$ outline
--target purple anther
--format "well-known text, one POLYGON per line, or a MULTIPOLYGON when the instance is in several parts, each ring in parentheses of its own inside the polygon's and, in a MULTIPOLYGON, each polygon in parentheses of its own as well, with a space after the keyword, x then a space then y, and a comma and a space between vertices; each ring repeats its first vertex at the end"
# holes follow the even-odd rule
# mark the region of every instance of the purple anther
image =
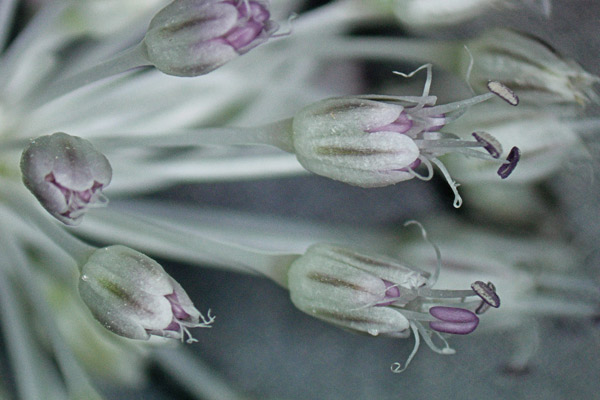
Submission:
POLYGON ((429 313, 441 321, 431 321, 429 324, 430 328, 439 332, 455 334, 468 334, 474 331, 477 327, 480 319, 472 312, 468 310, 460 308, 439 306, 434 306, 429 309, 429 313))
POLYGON ((488 81, 487 86, 488 90, 507 102, 508 103, 513 106, 517 106, 519 103, 519 99, 517 95, 509 88, 505 85, 500 82, 496 81, 488 81))
POLYGON ((499 158, 502 152, 502 148, 499 142, 489 134, 485 132, 473 132, 472 135, 477 142, 481 143, 486 151, 494 158, 499 158))
POLYGON ((390 132, 405 133, 411 129, 413 125, 413 122, 407 114, 403 111, 395 121, 390 124, 373 128, 366 130, 367 133, 386 132, 390 132))
POLYGON ((399 287, 395 284, 389 281, 385 280, 383 280, 384 283, 386 287, 384 302, 379 302, 381 303, 376 304, 376 306, 387 306, 393 304, 400 296, 400 291, 399 287))
POLYGON ((493 284, 489 283, 485 283, 481 281, 477 281, 473 283, 472 282, 471 287, 476 294, 486 303, 490 306, 496 308, 500 307, 500 299, 496 292, 495 293, 495 288, 493 284))
POLYGON ((503 179, 507 178, 511 174, 515 168, 520 158, 520 151, 518 147, 513 147, 510 152, 506 160, 507 162, 500 167, 497 171, 497 174, 503 179))

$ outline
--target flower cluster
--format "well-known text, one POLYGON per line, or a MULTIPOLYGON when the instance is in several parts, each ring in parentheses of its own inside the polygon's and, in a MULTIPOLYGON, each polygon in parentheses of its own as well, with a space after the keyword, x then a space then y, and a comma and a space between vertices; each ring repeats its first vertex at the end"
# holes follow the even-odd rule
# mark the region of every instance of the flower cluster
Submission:
MULTIPOLYGON (((194 345, 213 358, 226 354, 243 354, 221 348, 222 340, 258 344, 254 325, 242 322, 255 342, 240 341, 240 310, 275 308, 273 300, 245 307, 264 293, 250 284, 231 288, 226 274, 215 278, 198 267, 209 266, 268 278, 287 291, 284 307, 302 310, 269 322, 269 348, 284 342, 282 338, 329 324, 364 336, 414 340, 413 350, 402 363, 380 358, 396 373, 406 370, 422 341, 436 354, 455 354, 450 342, 458 335, 477 345, 477 335, 519 329, 531 332, 507 362, 510 371, 524 372, 534 359, 539 335, 530 322, 553 318, 583 324, 597 319, 600 301, 597 282, 598 205, 596 181, 578 185, 578 179, 596 168, 598 119, 586 107, 597 100, 594 86, 600 79, 529 33, 497 28, 480 33, 467 24, 478 16, 495 22, 495 13, 530 13, 542 23, 552 23, 549 0, 334 0, 307 10, 301 2, 253 0, 3 0, 0 5, 0 304, 6 363, 14 383, 0 385, 0 398, 5 390, 20 399, 101 399, 105 394, 101 381, 133 386, 147 383, 149 363, 167 373, 194 398, 248 398, 186 351, 194 345), (177 184, 198 184, 190 192, 202 191, 206 182, 252 180, 298 176, 308 171, 349 185, 317 180, 316 188, 335 187, 335 196, 282 179, 270 193, 261 182, 256 193, 240 195, 240 204, 300 206, 326 218, 325 222, 306 221, 278 219, 183 205, 177 184), (434 167, 452 189, 456 209, 463 204, 458 181, 465 198, 462 213, 436 207, 434 167), (398 235, 395 224, 406 217, 421 217, 433 241, 420 224, 422 241, 398 235), (392 194, 403 203, 385 216, 385 226, 373 215, 386 207, 376 188, 397 184, 392 194), (394 24, 420 34, 420 39, 397 36, 394 28, 365 36, 363 27, 394 24), (472 38, 439 41, 439 28, 452 32, 459 23, 472 38), (335 225, 342 200, 360 226, 335 225), (371 77, 392 76, 388 61, 417 69, 391 81, 371 77), (207 291, 220 316, 201 314, 207 291), (306 199, 314 193, 328 206, 324 213, 306 199), (239 325, 227 336, 218 331, 234 321, 239 325), (404 182, 414 178, 433 182, 419 187, 404 182), (408 85, 420 86, 420 70, 427 74, 416 96, 408 85), (279 22, 288 19, 290 27, 279 34, 279 22), (186 263, 177 272, 173 262, 186 263)), ((265 364, 253 347, 248 379, 265 364)), ((305 354, 318 353, 319 334, 308 339, 305 354)), ((490 366, 498 358, 487 354, 476 356, 490 366)), ((222 186, 210 186, 211 196, 222 186)))

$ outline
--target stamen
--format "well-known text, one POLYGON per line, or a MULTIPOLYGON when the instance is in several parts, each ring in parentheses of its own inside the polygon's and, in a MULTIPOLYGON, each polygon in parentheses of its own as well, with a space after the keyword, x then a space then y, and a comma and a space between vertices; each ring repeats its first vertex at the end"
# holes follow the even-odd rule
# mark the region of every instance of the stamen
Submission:
POLYGON ((424 287, 430 288, 437 282, 441 269, 441 253, 438 246, 429 239, 426 231, 422 224, 415 220, 409 220, 404 223, 404 226, 413 225, 413 224, 418 226, 421 232, 423 239, 433 247, 436 254, 436 267, 432 276, 428 279, 426 284, 424 287))
POLYGON ((455 354, 455 350, 451 348, 446 340, 437 332, 433 331, 443 343, 445 347, 440 348, 434 343, 430 336, 430 331, 426 330, 424 326, 418 321, 414 321, 414 323, 417 327, 423 339, 430 349, 435 352, 439 354, 446 355, 455 354))
POLYGON ((422 95, 423 97, 427 97, 429 95, 432 79, 432 63, 428 63, 421 66, 408 74, 403 73, 398 71, 393 71, 394 74, 399 75, 405 78, 410 78, 423 69, 427 69, 427 76, 422 95))
POLYGON ((496 308, 500 307, 500 299, 495 290, 495 286, 491 282, 485 283, 481 281, 477 281, 473 283, 472 282, 471 287, 476 294, 486 303, 490 306, 496 308))
POLYGON ((488 81, 487 86, 488 90, 504 100, 509 104, 516 107, 519 103, 519 99, 517 95, 509 88, 505 85, 498 81, 488 81))
POLYGON ((406 370, 412 360, 416 354, 419 348, 420 344, 420 337, 417 328, 412 321, 410 324, 411 329, 412 329, 415 340, 415 344, 412 351, 408 357, 403 368, 400 362, 396 362, 391 365, 391 371, 394 373, 400 373, 406 370))
POLYGON ((499 158, 502 152, 502 146, 493 136, 486 132, 473 132, 472 135, 477 141, 482 144, 485 150, 494 158, 499 158))
POLYGON ((428 181, 432 179, 434 173, 433 168, 430 161, 425 157, 423 157, 419 156, 418 160, 419 160, 426 166, 428 173, 427 175, 423 175, 416 172, 416 171, 409 167, 408 170, 410 174, 418 179, 425 181, 428 181))
MULTIPOLYGON (((431 162, 437 166, 449 185, 453 192, 455 197, 453 204, 454 208, 460 208, 462 204, 462 199, 457 189, 459 184, 454 181, 451 177, 449 173, 443 163, 436 158, 431 158, 431 162)), ((499 168, 504 168, 504 164, 503 166, 499 168)))
POLYGON ((457 334, 468 334, 474 331, 477 327, 480 319, 472 312, 468 310, 454 307, 435 306, 430 308, 429 313, 440 321, 433 321, 429 323, 430 328, 438 332, 457 334))
POLYGON ((480 315, 481 315, 487 311, 488 309, 489 311, 490 306, 489 304, 482 300, 480 303, 480 304, 475 311, 475 314, 480 315))
POLYGON ((520 158, 520 151, 518 147, 513 147, 508 155, 506 161, 508 161, 497 170, 497 174, 503 179, 507 178, 511 174, 515 168, 520 158))

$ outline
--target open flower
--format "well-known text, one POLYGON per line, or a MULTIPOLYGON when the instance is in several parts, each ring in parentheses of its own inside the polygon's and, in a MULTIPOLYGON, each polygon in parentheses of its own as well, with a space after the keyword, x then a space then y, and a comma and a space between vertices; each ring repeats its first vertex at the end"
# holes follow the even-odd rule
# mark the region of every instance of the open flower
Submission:
POLYGON ((147 340, 152 335, 184 340, 185 334, 189 336, 188 343, 194 341, 187 328, 209 327, 214 320, 209 311, 207 319, 198 311, 182 287, 164 271, 160 264, 143 254, 129 248, 117 245, 99 249, 93 253, 82 267, 79 288, 80 295, 96 319, 108 329, 117 334, 128 338, 147 340))
POLYGON ((438 333, 469 334, 475 330, 480 320, 474 311, 481 312, 483 303, 498 308, 499 300, 490 287, 483 297, 480 282, 475 282, 473 290, 436 290, 431 288, 436 282, 439 269, 432 275, 424 271, 409 267, 389 258, 360 253, 350 249, 326 244, 318 244, 312 246, 289 267, 287 283, 292 301, 296 307, 310 315, 341 327, 375 336, 379 335, 402 338, 409 338, 411 329, 415 337, 415 348, 403 368, 394 368, 395 372, 404 370, 418 349, 420 335, 431 349, 441 354, 451 354, 455 353, 438 333), (445 343, 445 348, 438 348, 430 338, 435 334, 445 343), (467 301, 470 296, 476 300, 467 301), (422 323, 428 323, 428 329, 422 323))
MULTIPOLYGON (((309 106, 297 113, 293 120, 293 149, 300 163, 309 171, 354 185, 364 187, 377 187, 390 185, 416 177, 426 180, 433 178, 433 163, 440 169, 455 194, 455 207, 460 207, 462 201, 457 190, 457 185, 437 157, 449 153, 461 153, 465 155, 496 161, 502 151, 498 141, 486 132, 473 132, 474 141, 463 140, 452 134, 440 132, 448 123, 463 115, 470 106, 487 100, 497 95, 513 105, 518 104, 518 98, 507 88, 497 82, 492 82, 488 85, 490 92, 473 98, 443 105, 436 105, 437 97, 428 95, 431 78, 431 65, 426 65, 428 77, 422 97, 370 96, 357 96, 327 99, 309 106), (423 163, 429 173, 423 177, 414 170, 423 163), (472 148, 483 148, 486 152, 476 151, 472 148)), ((502 178, 508 177, 519 160, 519 149, 513 148, 496 173, 502 178)))
POLYGON ((205 74, 215 69, 264 42, 278 29, 277 24, 271 20, 267 4, 260 1, 188 0, 176 0, 161 10, 152 20, 143 42, 146 58, 157 68, 168 75, 185 76, 196 76, 205 74))

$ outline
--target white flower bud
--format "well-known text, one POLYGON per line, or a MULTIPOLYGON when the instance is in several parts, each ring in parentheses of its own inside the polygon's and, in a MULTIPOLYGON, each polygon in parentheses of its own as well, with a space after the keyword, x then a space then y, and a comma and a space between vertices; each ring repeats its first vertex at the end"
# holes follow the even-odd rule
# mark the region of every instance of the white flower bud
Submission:
POLYGON ((523 5, 549 17, 551 10, 550 0, 378 0, 377 2, 389 12, 393 12, 397 19, 403 24, 411 28, 419 30, 443 28, 462 23, 475 18, 486 12, 499 11, 503 6, 508 9, 519 8, 523 5))
POLYGON ((392 8, 395 15, 402 23, 414 28, 428 28, 448 26, 460 23, 466 21, 479 15, 495 3, 500 2, 504 0, 392 0, 392 8))
MULTIPOLYGON (((408 337, 409 321, 398 311, 390 307, 377 307, 378 304, 385 304, 396 297, 396 286, 391 287, 394 295, 390 296, 387 292, 392 285, 409 289, 423 285, 427 280, 420 273, 403 266, 391 260, 370 257, 347 249, 329 245, 319 244, 311 247, 290 266, 288 274, 288 285, 292 302, 299 309, 315 317, 346 328, 375 335, 382 334, 399 337, 408 337), (386 286, 386 282, 394 283, 386 286)), ((410 295, 404 301, 413 300, 416 296, 410 295)))
POLYGON ((548 45, 534 37, 509 30, 495 29, 467 43, 469 52, 461 52, 461 74, 466 74, 473 60, 469 81, 476 90, 486 90, 488 80, 500 81, 518 93, 522 101, 540 108, 546 105, 564 106, 560 109, 566 113, 564 105, 584 105, 591 99, 597 99, 592 86, 600 81, 598 77, 587 72, 573 60, 564 58, 548 45))
POLYGON ((24 184, 33 193, 40 203, 49 213, 62 222, 68 225, 76 225, 80 224, 85 212, 91 207, 107 204, 107 199, 103 196, 102 191, 111 181, 112 169, 106 157, 95 149, 86 139, 61 133, 56 133, 51 135, 40 137, 32 141, 22 154, 20 165, 24 184))
POLYGON ((141 253, 126 247, 117 245, 99 249, 92 254, 82 268, 79 283, 79 290, 81 297, 95 318, 109 330, 117 334, 128 338, 146 340, 152 335, 183 340, 186 333, 189 337, 188 342, 194 341, 186 328, 209 327, 214 320, 209 311, 208 318, 204 318, 196 308, 182 287, 172 278, 163 269, 157 262, 141 253))
POLYGON ((175 0, 155 15, 151 22, 143 42, 146 58, 159 70, 170 75, 190 77, 208 73, 269 39, 279 26, 271 20, 267 4, 256 0, 245 1, 209 0, 175 0))
POLYGON ((368 131, 377 127, 391 124, 399 118, 403 110, 402 106, 358 98, 345 97, 324 100, 307 107, 295 115, 293 122, 293 144, 297 158, 304 167, 312 172, 354 185, 365 187, 385 186, 413 178, 407 170, 419 157, 419 149, 410 137, 393 131, 387 131, 374 134, 368 131))

